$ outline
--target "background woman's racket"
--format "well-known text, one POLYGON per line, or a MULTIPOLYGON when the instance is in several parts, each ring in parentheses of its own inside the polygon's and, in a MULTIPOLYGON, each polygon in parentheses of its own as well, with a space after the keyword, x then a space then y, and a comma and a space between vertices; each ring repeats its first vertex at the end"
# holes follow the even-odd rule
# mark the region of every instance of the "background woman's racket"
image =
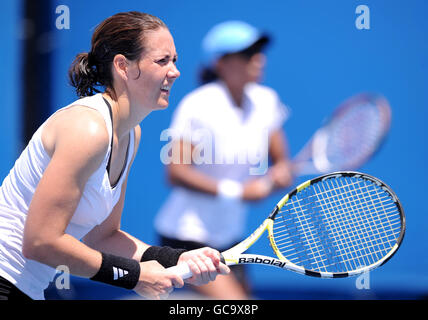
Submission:
MULTIPOLYGON (((222 259, 227 265, 248 264, 260 264, 277 267, 316 277, 332 278, 353 276, 376 268, 388 261, 398 249, 403 239, 405 231, 405 216, 399 200, 395 194, 385 183, 374 177, 359 172, 346 171, 327 174, 303 183, 282 198, 268 217, 249 237, 229 250, 222 252, 222 259), (266 231, 276 258, 253 254, 244 254, 259 238, 266 231)), ((171 268, 185 279, 192 276, 187 264, 180 264, 171 268)))
POLYGON ((354 96, 342 103, 334 112, 324 125, 316 131, 308 142, 293 159, 294 173, 297 176, 321 174, 334 171, 347 170, 356 170, 369 160, 378 149, 389 131, 391 119, 391 110, 388 101, 382 96, 375 94, 363 93, 354 96))

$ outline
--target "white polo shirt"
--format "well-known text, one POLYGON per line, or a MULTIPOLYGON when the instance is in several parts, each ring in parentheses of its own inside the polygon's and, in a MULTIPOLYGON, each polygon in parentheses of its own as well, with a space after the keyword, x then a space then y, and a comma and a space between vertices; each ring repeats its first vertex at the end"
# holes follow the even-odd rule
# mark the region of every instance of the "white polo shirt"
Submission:
MULTIPOLYGON (((267 172, 269 136, 274 131, 281 128, 288 115, 288 109, 281 102, 277 94, 273 89, 254 83, 248 84, 244 91, 244 99, 241 107, 235 106, 224 83, 219 81, 201 86, 183 98, 174 113, 172 123, 168 131, 172 140, 180 138, 191 142, 195 149, 191 157, 195 169, 218 180, 227 179, 243 182, 252 177, 263 175, 267 172)), ((155 224, 157 231, 162 235, 176 239, 202 242, 217 248, 226 247, 241 238, 245 226, 246 204, 240 200, 226 200, 210 195, 180 187, 175 187, 156 217, 155 224)), ((173 153, 165 145, 162 155, 166 158, 173 153)), ((190 161, 190 156, 184 160, 190 161)))

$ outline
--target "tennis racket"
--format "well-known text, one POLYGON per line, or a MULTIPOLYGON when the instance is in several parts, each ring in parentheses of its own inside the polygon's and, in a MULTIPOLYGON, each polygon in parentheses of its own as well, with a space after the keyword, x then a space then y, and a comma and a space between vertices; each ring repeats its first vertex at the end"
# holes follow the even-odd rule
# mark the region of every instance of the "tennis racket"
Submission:
MULTIPOLYGON (((405 216, 398 197, 387 185, 378 179, 369 175, 357 172, 346 171, 327 174, 305 182, 284 196, 278 203, 268 217, 249 237, 230 249, 221 253, 222 261, 230 266, 241 264, 259 264, 281 268, 316 277, 329 278, 340 278, 357 275, 369 271, 386 263, 400 247, 405 233, 405 216), (245 253, 260 237, 266 230, 272 248, 276 257, 245 253)), ((191 277, 192 274, 187 264, 179 264, 172 269, 185 279, 191 277)))
POLYGON ((391 111, 389 103, 383 96, 377 94, 363 93, 354 96, 343 102, 333 113, 323 126, 317 130, 306 144, 298 153, 293 160, 293 169, 295 176, 314 175, 322 174, 334 171, 349 170, 355 170, 359 168, 370 159, 379 148, 384 140, 390 128, 391 116, 391 111))

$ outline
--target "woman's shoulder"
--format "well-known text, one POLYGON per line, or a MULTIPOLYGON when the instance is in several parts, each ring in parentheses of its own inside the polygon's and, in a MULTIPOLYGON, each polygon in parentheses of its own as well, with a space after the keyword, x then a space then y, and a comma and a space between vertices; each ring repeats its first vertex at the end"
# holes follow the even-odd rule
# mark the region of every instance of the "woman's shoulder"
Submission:
POLYGON ((176 109, 176 113, 187 114, 193 117, 203 116, 214 106, 224 103, 227 98, 223 87, 217 82, 212 82, 198 87, 184 96, 181 100, 176 109))
POLYGON ((256 83, 251 83, 246 86, 245 91, 246 95, 252 101, 253 105, 266 111, 269 109, 275 109, 282 104, 281 99, 278 93, 272 88, 268 86, 256 83))
POLYGON ((65 143, 71 146, 75 144, 80 146, 80 150, 88 148, 101 153, 106 152, 110 142, 109 133, 103 115, 95 109, 82 105, 76 104, 71 107, 58 111, 45 123, 42 134, 42 142, 48 154, 52 155, 57 145, 65 143))
POLYGON ((277 99, 278 97, 278 93, 272 88, 268 86, 261 84, 253 82, 246 85, 246 93, 253 96, 261 96, 264 98, 269 97, 277 99))

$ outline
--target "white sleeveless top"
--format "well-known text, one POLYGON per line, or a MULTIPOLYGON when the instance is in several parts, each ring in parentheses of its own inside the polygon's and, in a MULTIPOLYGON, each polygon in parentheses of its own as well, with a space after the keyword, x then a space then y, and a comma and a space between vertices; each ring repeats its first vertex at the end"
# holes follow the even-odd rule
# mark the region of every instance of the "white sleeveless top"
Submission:
MULTIPOLYGON (((44 125, 43 123, 35 133, 27 146, 20 156, 0 187, 0 275, 33 299, 44 299, 44 291, 55 276, 56 270, 46 265, 24 258, 22 250, 24 227, 29 206, 33 195, 46 167, 49 163, 50 159, 43 146, 41 136, 44 125)), ((109 215, 120 197, 122 184, 132 158, 134 147, 134 131, 131 130, 127 155, 126 165, 117 184, 113 188, 110 184, 108 173, 106 169, 111 151, 111 143, 100 167, 92 174, 87 183, 77 208, 65 232, 78 239, 82 238, 92 229, 103 222, 109 215)), ((100 93, 90 97, 83 98, 57 111, 58 112, 75 105, 83 105, 99 111, 105 120, 110 140, 112 139, 112 125, 109 108, 100 93)))

